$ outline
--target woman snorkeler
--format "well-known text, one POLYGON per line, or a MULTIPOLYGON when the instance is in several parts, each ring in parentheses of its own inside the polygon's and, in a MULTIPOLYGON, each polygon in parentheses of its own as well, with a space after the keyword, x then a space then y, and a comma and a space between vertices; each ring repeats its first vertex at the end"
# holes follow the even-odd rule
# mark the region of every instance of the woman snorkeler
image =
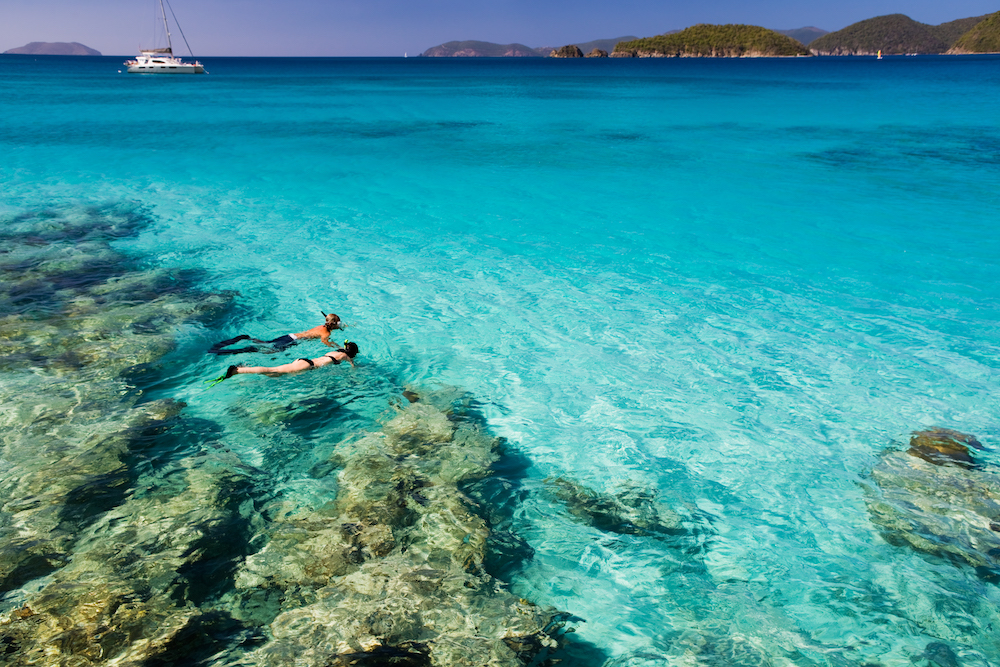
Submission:
POLYGON ((356 343, 345 340, 342 347, 324 355, 313 359, 301 358, 289 363, 273 367, 259 366, 241 366, 231 365, 224 374, 214 379, 206 381, 210 387, 237 374, 262 374, 270 376, 275 376, 318 368, 331 364, 337 365, 346 360, 354 367, 353 358, 360 352, 356 343))

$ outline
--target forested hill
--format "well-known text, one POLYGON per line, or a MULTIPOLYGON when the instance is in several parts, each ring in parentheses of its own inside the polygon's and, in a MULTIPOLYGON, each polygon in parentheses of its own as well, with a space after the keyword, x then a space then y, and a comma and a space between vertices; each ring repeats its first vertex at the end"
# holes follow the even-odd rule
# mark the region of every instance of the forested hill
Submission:
POLYGON ((891 14, 861 21, 838 31, 828 33, 809 44, 810 51, 818 55, 874 55, 881 50, 883 54, 944 54, 964 32, 972 28, 985 17, 966 18, 934 26, 917 22, 903 14, 891 14))
POLYGON ((984 53, 1000 53, 1000 11, 986 17, 959 38, 948 52, 950 54, 984 53))
POLYGON ((737 24, 717 25, 699 24, 681 31, 616 44, 612 57, 765 57, 811 55, 800 42, 772 30, 757 26, 737 24))
POLYGON ((974 28, 992 15, 983 15, 985 16, 972 17, 960 19, 935 26, 937 32, 944 42, 950 45, 954 45, 957 40, 974 28))

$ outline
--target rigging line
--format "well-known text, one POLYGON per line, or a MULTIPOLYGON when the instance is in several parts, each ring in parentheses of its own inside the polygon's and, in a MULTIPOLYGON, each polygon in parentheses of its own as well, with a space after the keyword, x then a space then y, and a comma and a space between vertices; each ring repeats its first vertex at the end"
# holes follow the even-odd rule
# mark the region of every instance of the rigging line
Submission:
POLYGON ((194 57, 193 51, 191 49, 187 41, 182 29, 177 20, 169 0, 165 0, 167 5, 171 12, 171 16, 173 17, 175 24, 180 32, 192 58, 194 57))

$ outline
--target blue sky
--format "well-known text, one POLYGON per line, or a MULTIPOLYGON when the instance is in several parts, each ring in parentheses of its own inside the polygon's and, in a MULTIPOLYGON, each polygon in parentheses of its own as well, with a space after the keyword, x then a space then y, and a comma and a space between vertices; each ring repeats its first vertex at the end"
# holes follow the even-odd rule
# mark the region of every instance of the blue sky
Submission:
MULTIPOLYGON (((870 17, 901 12, 918 21, 933 24, 1000 11, 1000 0, 887 0, 820 2, 813 0, 700 0, 693 2, 658 0, 498 0, 486 3, 473 0, 169 0, 196 56, 389 56, 414 55, 446 41, 471 39, 501 43, 521 43, 532 47, 553 46, 628 35, 649 36, 699 23, 747 23, 780 30, 814 25, 830 32, 870 17)), ((139 46, 152 46, 155 0, 0 0, 0 52, 34 41, 77 41, 108 55, 133 55, 139 46)), ((174 29, 175 49, 182 52, 184 44, 174 29)))

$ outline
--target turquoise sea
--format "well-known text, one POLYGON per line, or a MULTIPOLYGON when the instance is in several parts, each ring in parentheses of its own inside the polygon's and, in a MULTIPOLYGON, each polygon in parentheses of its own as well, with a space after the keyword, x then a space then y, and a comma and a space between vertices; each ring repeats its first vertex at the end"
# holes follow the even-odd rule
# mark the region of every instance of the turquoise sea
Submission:
MULTIPOLYGON (((350 449, 414 406, 406 399, 452 392, 473 430, 499 440, 487 472, 457 484, 458 503, 483 520, 484 551, 462 564, 496 578, 477 610, 501 594, 553 613, 544 637, 509 664, 651 667, 655 665, 1000 665, 1000 485, 1000 304, 1000 56, 669 60, 205 58, 206 76, 126 75, 120 59, 4 56, 0 58, 0 342, 5 360, 0 366, 0 651, 11 664, 284 664, 273 646, 295 646, 296 665, 337 664, 334 655, 377 656, 359 664, 487 664, 445 644, 500 641, 508 622, 476 624, 468 640, 433 638, 429 607, 419 612, 357 583, 370 554, 310 575, 340 542, 317 547, 354 472, 369 468, 350 449), (340 314, 361 350, 355 370, 341 365, 287 377, 239 376, 206 388, 231 363, 271 365, 324 353, 320 342, 304 342, 283 353, 207 354, 212 343, 241 334, 268 339, 321 324, 320 310, 340 314), (912 433, 937 428, 976 437, 975 463, 936 465, 905 453, 912 433), (326 602, 350 588, 386 613, 351 636, 343 628, 368 613, 326 602), (115 621, 127 608, 157 624, 115 621), (278 549, 295 535, 296 564, 278 549)), ((441 568, 393 564, 433 530, 409 513, 385 548, 384 577, 424 582, 441 568)), ((399 505, 432 507, 440 479, 429 473, 399 505)), ((404 467, 431 455, 415 450, 392 459, 404 467)))

